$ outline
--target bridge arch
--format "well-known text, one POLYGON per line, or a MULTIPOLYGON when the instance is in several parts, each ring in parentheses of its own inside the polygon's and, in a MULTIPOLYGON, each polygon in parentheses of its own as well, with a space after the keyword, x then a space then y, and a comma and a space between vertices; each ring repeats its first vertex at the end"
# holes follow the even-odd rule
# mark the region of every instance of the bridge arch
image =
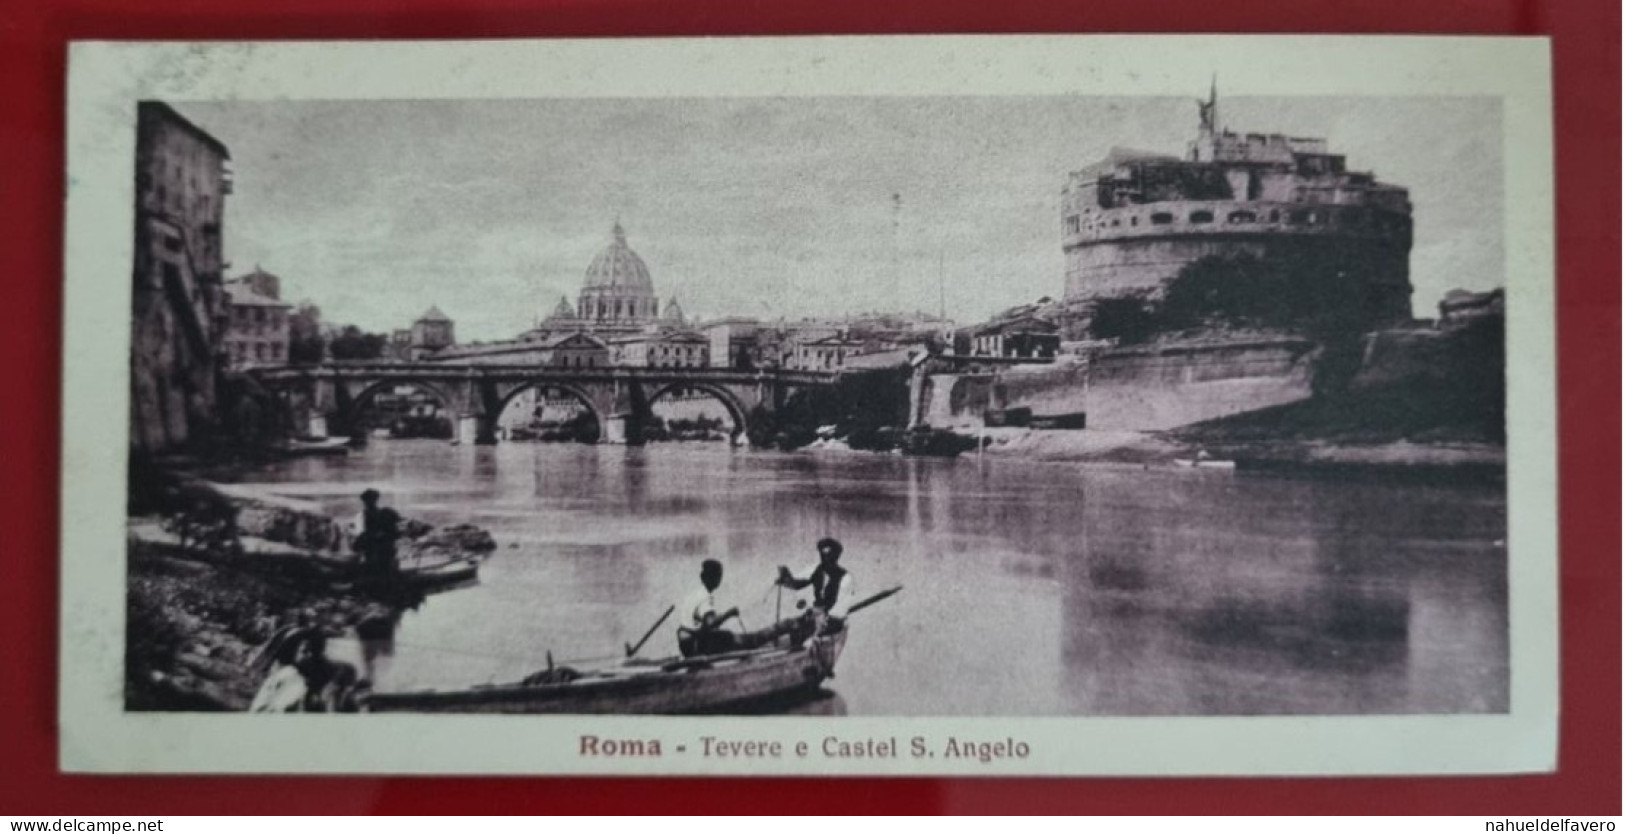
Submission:
POLYGON ((569 382, 546 380, 533 380, 520 383, 504 393, 499 397, 489 418, 493 426, 498 422, 511 404, 522 394, 527 391, 538 391, 557 390, 569 395, 582 405, 585 410, 592 416, 597 425, 599 439, 603 438, 607 431, 606 416, 588 392, 580 386, 569 382))
POLYGON ((725 386, 704 382, 677 381, 657 386, 647 395, 647 403, 650 408, 663 397, 668 397, 679 391, 697 391, 708 395, 720 402, 728 413, 734 424, 729 438, 736 440, 748 432, 748 410, 743 401, 725 386))
POLYGON ((395 379, 387 378, 368 383, 353 395, 347 397, 348 402, 341 403, 340 414, 343 427, 353 432, 362 430, 361 420, 378 395, 391 388, 408 386, 423 392, 433 399, 447 420, 452 421, 452 429, 455 433, 455 420, 457 416, 457 401, 450 393, 437 383, 415 378, 395 379))

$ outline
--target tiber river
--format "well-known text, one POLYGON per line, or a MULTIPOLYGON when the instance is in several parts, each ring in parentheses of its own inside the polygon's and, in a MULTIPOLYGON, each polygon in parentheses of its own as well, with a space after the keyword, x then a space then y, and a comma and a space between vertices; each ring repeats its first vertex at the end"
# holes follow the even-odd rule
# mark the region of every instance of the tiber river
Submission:
MULTIPOLYGON (((1494 712, 1508 709, 1506 505, 1502 486, 1398 485, 1189 470, 1119 470, 997 459, 917 459, 862 453, 749 451, 718 444, 658 444, 642 447, 515 443, 474 448, 435 441, 380 441, 345 458, 299 459, 244 474, 243 479, 319 502, 335 514, 354 515, 360 490, 376 486, 401 513, 439 524, 470 522, 489 529, 500 545, 473 586, 434 595, 402 622, 377 686, 390 689, 512 681, 555 661, 615 655, 695 586, 700 560, 715 557, 727 566, 720 601, 741 607, 745 626, 759 629, 773 620, 775 566, 811 567, 818 537, 839 537, 861 597, 898 584, 903 592, 858 614, 829 698, 797 709, 858 715, 1279 714, 1494 712)), ((674 622, 669 619, 641 654, 658 657, 675 652, 674 622)))

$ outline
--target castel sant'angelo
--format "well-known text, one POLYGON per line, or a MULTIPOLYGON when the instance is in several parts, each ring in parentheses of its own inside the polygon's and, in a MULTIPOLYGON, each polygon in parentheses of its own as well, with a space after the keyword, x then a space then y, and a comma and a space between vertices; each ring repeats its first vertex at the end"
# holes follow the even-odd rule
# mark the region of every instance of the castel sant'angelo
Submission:
POLYGON ((1411 318, 1408 258, 1412 240, 1411 205, 1405 188, 1379 182, 1372 173, 1346 170, 1344 156, 1330 152, 1324 139, 1258 133, 1238 134, 1221 127, 1216 89, 1199 104, 1200 129, 1185 158, 1115 149, 1102 161, 1071 174, 1063 195, 1063 243, 1066 259, 1066 306, 1087 316, 1095 301, 1117 297, 1157 297, 1182 268, 1204 257, 1239 258, 1316 264, 1311 280, 1361 281, 1362 319, 1373 328, 1405 321, 1411 318))

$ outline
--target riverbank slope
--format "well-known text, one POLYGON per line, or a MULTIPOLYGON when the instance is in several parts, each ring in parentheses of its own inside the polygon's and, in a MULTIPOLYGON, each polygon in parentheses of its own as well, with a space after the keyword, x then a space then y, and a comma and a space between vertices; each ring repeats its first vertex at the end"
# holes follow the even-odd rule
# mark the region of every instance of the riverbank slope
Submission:
POLYGON ((1000 428, 983 430, 988 455, 1046 461, 1147 466, 1173 465, 1201 457, 1234 462, 1238 468, 1326 470, 1446 471, 1498 474, 1505 468, 1504 416, 1497 403, 1486 400, 1464 401, 1441 396, 1437 390, 1418 390, 1415 384, 1374 386, 1159 432, 1093 430, 1051 431, 1000 428))
MULTIPOLYGON (((261 648, 278 629, 291 624, 315 628, 333 638, 391 631, 401 613, 423 602, 423 592, 403 585, 357 582, 359 564, 348 548, 352 534, 338 521, 298 501, 177 476, 150 513, 132 516, 128 523, 125 705, 132 711, 230 711, 246 709, 262 680, 253 663, 261 648), (224 508, 234 516, 241 547, 208 544, 184 546, 166 528, 165 520, 183 512, 197 513, 203 505, 224 508)), ((488 533, 468 524, 439 528, 406 519, 399 557, 406 566, 485 557, 497 546, 488 533)))

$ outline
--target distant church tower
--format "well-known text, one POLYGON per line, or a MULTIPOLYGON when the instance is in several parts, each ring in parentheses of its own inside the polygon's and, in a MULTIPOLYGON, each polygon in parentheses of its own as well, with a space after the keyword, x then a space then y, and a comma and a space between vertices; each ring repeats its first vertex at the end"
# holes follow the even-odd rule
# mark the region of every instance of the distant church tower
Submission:
POLYGON ((664 316, 665 322, 670 325, 679 326, 687 325, 685 315, 675 296, 673 296, 666 304, 664 316))

